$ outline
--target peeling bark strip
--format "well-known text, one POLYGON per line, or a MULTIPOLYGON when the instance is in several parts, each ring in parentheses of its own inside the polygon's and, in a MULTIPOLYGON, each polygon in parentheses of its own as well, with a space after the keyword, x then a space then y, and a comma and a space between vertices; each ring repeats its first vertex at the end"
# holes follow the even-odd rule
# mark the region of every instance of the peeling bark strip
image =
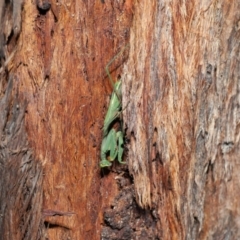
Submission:
MULTIPOLYGON (((20 240, 45 239, 43 232, 42 215, 41 211, 42 207, 42 169, 40 165, 35 159, 31 150, 28 145, 24 123, 24 119, 26 104, 22 104, 16 93, 13 97, 13 80, 10 76, 4 95, 0 99, 0 194, 0 240, 20 240)), ((4 91, 0 88, 0 92, 4 91)))
POLYGON ((137 201, 142 208, 148 208, 157 209, 160 220, 158 224, 161 239, 240 239, 239 215, 240 217, 240 192, 234 190, 240 188, 240 180, 239 176, 240 168, 239 162, 240 156, 239 136, 240 76, 239 46, 240 32, 239 24, 240 18, 240 1, 213 1, 164 1, 136 1, 133 23, 131 30, 129 60, 124 67, 123 88, 123 105, 130 102, 128 108, 123 112, 128 131, 127 135, 130 141, 129 147, 129 169, 134 178, 137 201))

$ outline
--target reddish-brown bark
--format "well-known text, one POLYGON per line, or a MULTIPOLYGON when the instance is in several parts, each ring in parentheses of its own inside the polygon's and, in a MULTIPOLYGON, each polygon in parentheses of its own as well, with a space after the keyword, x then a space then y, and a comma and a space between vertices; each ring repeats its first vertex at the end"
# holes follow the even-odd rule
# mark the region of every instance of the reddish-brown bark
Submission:
MULTIPOLYGON (((47 231, 49 239, 71 238, 78 239, 99 239, 102 219, 101 215, 102 199, 113 188, 115 184, 100 185, 99 150, 100 146, 104 113, 106 112, 108 96, 111 92, 104 68, 108 61, 120 48, 128 42, 131 19, 132 14, 122 1, 114 3, 97 1, 79 2, 81 1, 59 2, 55 10, 55 17, 51 9, 45 13, 37 9, 29 0, 24 6, 23 28, 21 38, 24 46, 19 53, 18 59, 21 63, 16 72, 19 77, 20 87, 23 97, 28 99, 28 113, 26 117, 27 130, 31 145, 42 163, 44 168, 44 188, 43 209, 49 209, 62 212, 72 212, 76 214, 61 216, 49 216, 44 219, 49 228, 47 231), (30 17, 27 13, 31 13, 30 17)), ((111 194, 105 201, 110 202, 111 194)))
MULTIPOLYGON (((13 58, 13 68, 8 64, 5 69, 1 69, 2 73, 8 70, 14 75, 14 87, 19 90, 19 102, 27 101, 27 108, 25 116, 26 135, 36 157, 43 167, 43 200, 42 211, 49 239, 99 239, 101 233, 102 213, 102 207, 108 204, 117 192, 117 185, 112 183, 107 176, 101 183, 101 172, 99 167, 101 138, 104 115, 107 108, 108 98, 112 90, 105 73, 105 65, 129 40, 129 32, 132 16, 132 1, 104 2, 100 1, 89 1, 53 2, 34 2, 26 0, 23 7, 22 16, 22 30, 16 46, 16 52, 13 58), (46 211, 62 213, 46 216, 46 211), (64 214, 72 211, 74 214, 64 214)), ((112 68, 120 72, 120 67, 124 60, 122 56, 112 68)), ((12 53, 8 47, 7 57, 12 53)), ((7 77, 1 76, 7 81, 7 77)))
POLYGON ((6 42, 7 60, 1 69, 0 110, 7 109, 0 119, 0 132, 4 138, 7 132, 11 133, 7 146, 1 139, 0 160, 4 175, 1 179, 4 194, 0 201, 6 205, 4 214, 8 214, 15 208, 16 221, 9 224, 11 218, 0 218, 5 234, 15 227, 15 239, 30 239, 31 233, 39 239, 47 237, 52 239, 239 239, 239 194, 236 190, 240 185, 238 174, 239 144, 239 68, 239 2, 214 1, 210 2, 152 1, 91 1, 49 2, 40 0, 35 3, 25 0, 22 13, 22 30, 18 39, 11 40, 11 25, 4 30, 10 40, 6 42), (125 52, 110 68, 114 77, 120 75, 123 82, 123 107, 127 106, 123 113, 126 132, 125 155, 126 165, 115 164, 110 170, 101 171, 99 167, 103 120, 108 106, 111 89, 104 68, 109 61, 126 43, 130 43, 129 52, 125 52), (10 183, 11 170, 16 182, 24 176, 28 184, 22 184, 23 194, 13 190, 11 196, 21 200, 7 205, 7 199, 10 195, 6 188, 10 183), (25 164, 24 148, 30 153, 29 166, 25 164), (8 129, 14 122, 18 122, 19 132, 8 129), (26 172, 20 174, 17 169, 28 166, 26 172), (37 182, 32 180, 32 175, 39 176, 37 182), (10 150, 14 150, 9 156, 4 153, 10 150), (16 106, 20 106, 21 112, 16 111, 16 106), (21 137, 23 143, 17 147, 21 137), (27 198, 25 192, 32 193, 27 198), (13 78, 13 87, 9 90, 13 78))

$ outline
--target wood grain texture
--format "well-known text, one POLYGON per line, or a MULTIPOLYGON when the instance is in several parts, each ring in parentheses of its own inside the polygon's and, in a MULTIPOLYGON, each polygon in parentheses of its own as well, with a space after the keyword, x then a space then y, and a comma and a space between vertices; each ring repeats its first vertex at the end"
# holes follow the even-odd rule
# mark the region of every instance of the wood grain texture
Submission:
POLYGON ((36 159, 32 150, 29 146, 24 122, 24 118, 26 107, 26 102, 21 101, 18 92, 13 83, 16 79, 12 75, 8 79, 7 84, 0 84, 0 93, 4 92, 4 96, 0 97, 0 108, 1 112, 0 117, 0 190, 0 240, 23 239, 37 239, 35 240, 45 239, 42 217, 42 203, 43 197, 42 178, 42 169, 41 165, 36 159))
POLYGON ((239 101, 240 69, 239 60, 240 18, 240 1, 187 1, 136 1, 133 22, 130 35, 130 48, 129 59, 124 68, 123 87, 123 106, 129 102, 128 107, 124 113, 124 119, 127 129, 127 135, 130 142, 128 159, 130 172, 133 176, 137 200, 141 207, 156 210, 158 214, 158 226, 160 239, 238 239, 240 234, 239 217, 239 193, 238 189, 240 185, 239 170, 240 149, 239 144, 239 101))
MULTIPOLYGON (((28 102, 27 113, 25 117, 29 141, 44 168, 44 176, 43 183, 44 187, 43 206, 44 218, 48 239, 99 239, 101 234, 101 223, 103 223, 103 208, 111 203, 118 191, 117 184, 114 184, 113 176, 107 177, 101 182, 101 171, 99 166, 100 158, 100 149, 104 116, 107 110, 109 98, 112 91, 105 72, 105 67, 108 62, 127 42, 129 38, 129 29, 132 17, 132 13, 128 8, 125 1, 109 2, 104 3, 100 1, 51 1, 51 8, 43 8, 47 4, 46 1, 35 4, 30 1, 25 1, 23 12, 22 32, 18 44, 23 47, 16 53, 15 71, 19 79, 19 88, 21 93, 28 102)), ((111 68, 114 77, 121 72, 120 67, 125 58, 121 57, 111 68)))
MULTIPOLYGON (((11 174, 31 185, 23 184, 23 196, 14 213, 16 223, 23 222, 18 229, 10 220, 9 214, 0 219, 2 229, 7 233, 9 228, 16 227, 14 239, 31 239, 31 231, 36 238, 46 237, 52 240, 67 239, 172 239, 240 239, 239 212, 239 168, 240 150, 239 146, 240 106, 239 88, 240 82, 239 48, 240 30, 240 4, 239 0, 225 1, 138 1, 127 0, 117 1, 61 1, 47 0, 35 2, 25 0, 22 13, 22 26, 19 38, 6 43, 7 56, 12 56, 0 71, 0 124, 1 136, 0 157, 3 195, 0 196, 1 206, 5 206, 9 187, 14 190, 15 185, 11 185, 11 174), (108 62, 130 39, 130 50, 113 64, 110 70, 114 78, 120 76, 123 82, 123 108, 124 126, 126 130, 125 158, 127 166, 114 165, 110 171, 101 171, 99 167, 103 123, 112 90, 104 69, 108 62), (36 207, 35 224, 31 220, 26 203, 36 207), (11 172, 13 165, 20 169, 24 168, 26 172, 11 172), (28 186, 32 197, 30 203, 25 191, 28 186), (10 137, 6 145, 3 139, 5 135, 10 137), (13 88, 9 83, 13 75, 13 88), (20 128, 14 128, 16 122, 20 128), (26 147, 29 155, 24 153, 26 147), (4 165, 8 160, 10 165, 4 165)), ((8 23, 5 31, 9 37, 14 25, 8 23)), ((3 19, 12 19, 10 8, 3 19)), ((4 213, 12 211, 13 203, 4 213)))

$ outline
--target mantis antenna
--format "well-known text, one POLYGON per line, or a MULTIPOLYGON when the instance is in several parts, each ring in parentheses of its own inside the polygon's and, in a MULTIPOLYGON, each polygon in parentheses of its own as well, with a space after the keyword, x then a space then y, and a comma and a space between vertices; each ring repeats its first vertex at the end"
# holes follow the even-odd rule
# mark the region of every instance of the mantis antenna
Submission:
POLYGON ((109 71, 109 66, 113 63, 115 59, 119 57, 119 55, 121 55, 125 50, 125 49, 129 47, 129 44, 128 44, 124 47, 123 48, 123 49, 110 60, 108 64, 107 64, 105 69, 108 76, 110 80, 110 82, 115 93, 120 101, 121 101, 121 99, 119 95, 116 90, 114 82, 109 71))

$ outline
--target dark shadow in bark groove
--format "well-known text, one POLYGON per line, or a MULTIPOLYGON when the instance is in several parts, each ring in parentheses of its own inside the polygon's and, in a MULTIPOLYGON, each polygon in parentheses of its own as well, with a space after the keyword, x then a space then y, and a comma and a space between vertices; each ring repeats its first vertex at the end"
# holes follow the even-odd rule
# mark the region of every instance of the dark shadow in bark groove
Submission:
POLYGON ((153 215, 151 210, 141 209, 137 204, 135 198, 135 194, 133 184, 133 178, 129 174, 128 169, 123 169, 123 165, 120 172, 120 168, 115 170, 119 175, 116 177, 120 192, 115 198, 113 202, 109 208, 104 212, 104 225, 102 229, 101 235, 101 239, 106 240, 112 239, 116 240, 133 239, 140 239, 138 240, 147 239, 158 239, 158 235, 156 231, 156 226, 157 222, 155 217, 153 215))

